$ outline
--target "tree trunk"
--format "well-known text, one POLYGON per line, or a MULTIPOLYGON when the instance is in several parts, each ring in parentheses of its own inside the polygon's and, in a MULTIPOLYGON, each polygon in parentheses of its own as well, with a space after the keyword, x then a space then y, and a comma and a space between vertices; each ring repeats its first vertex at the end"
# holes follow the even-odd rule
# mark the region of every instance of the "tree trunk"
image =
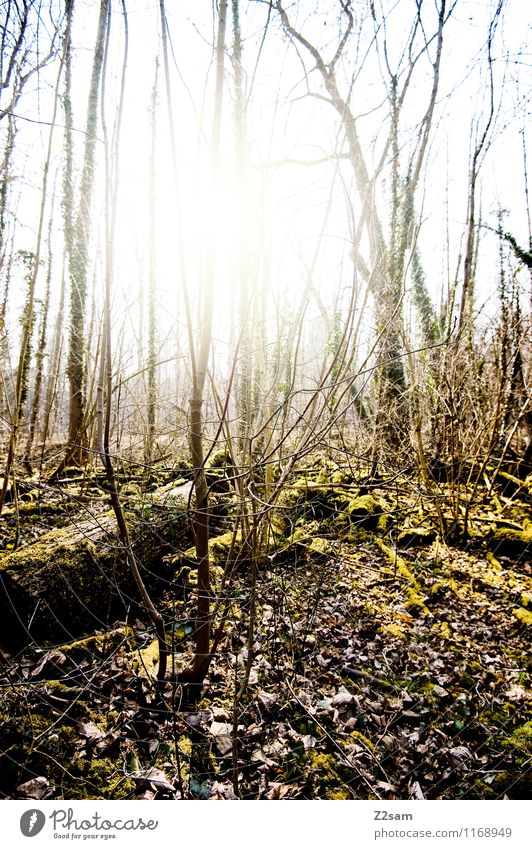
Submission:
MULTIPOLYGON (((72 222, 72 196, 72 162, 68 163, 68 145, 65 175, 65 187, 68 181, 69 200, 65 197, 65 232, 67 247, 69 251, 70 287, 70 335, 67 370, 70 386, 69 409, 69 425, 67 461, 82 463, 86 456, 84 431, 86 426, 85 417, 86 398, 85 387, 85 307, 87 287, 88 253, 91 218, 91 204, 94 180, 96 135, 100 83, 109 5, 109 0, 101 0, 98 27, 93 62, 86 121, 84 159, 80 189, 80 198, 75 227, 72 222)), ((70 90, 66 89, 65 103, 70 110, 70 90)), ((67 129, 72 119, 67 110, 67 129)), ((69 6, 70 14, 73 6, 69 6)))
POLYGON ((48 240, 49 248, 45 292, 41 314, 37 348, 35 355, 36 361, 36 371, 30 417, 29 432, 25 450, 25 461, 28 466, 31 462, 31 455, 41 403, 42 386, 48 327, 48 318, 50 302, 50 294, 52 267, 51 236, 52 220, 51 215, 49 225, 48 240))
MULTIPOLYGON (((156 297, 155 293, 156 283, 156 259, 155 250, 156 212, 155 184, 156 180, 156 151, 157 111, 158 61, 156 65, 151 105, 149 197, 149 281, 147 297, 148 303, 147 376, 147 429, 144 453, 144 461, 146 466, 150 466, 153 456, 155 436, 157 391, 156 378, 156 297)), ((149 474, 148 468, 145 474, 149 474)))

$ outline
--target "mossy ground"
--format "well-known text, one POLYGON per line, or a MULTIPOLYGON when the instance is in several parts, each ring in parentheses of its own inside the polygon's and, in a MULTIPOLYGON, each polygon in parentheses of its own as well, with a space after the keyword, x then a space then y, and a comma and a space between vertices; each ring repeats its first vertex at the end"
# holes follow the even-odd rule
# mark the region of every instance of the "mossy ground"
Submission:
MULTIPOLYGON (((530 794, 530 709, 532 702, 529 619, 532 584, 526 547, 516 555, 496 546, 493 525, 482 519, 492 515, 492 501, 474 504, 469 517, 470 537, 459 546, 436 534, 437 517, 393 488, 364 492, 352 475, 327 464, 320 472, 317 466, 291 483, 272 518, 273 531, 258 577, 254 651, 249 684, 234 713, 234 692, 243 679, 247 658, 247 631, 250 596, 249 566, 244 559, 226 591, 231 602, 228 621, 199 704, 185 704, 181 687, 169 682, 161 698, 155 691, 156 646, 147 622, 139 615, 95 635, 61 645, 43 645, 49 654, 31 647, 4 659, 4 683, 0 705, 0 794, 16 798, 18 787, 33 776, 45 776, 51 798, 231 798, 236 792, 241 798, 408 799, 414 785, 428 798, 527 798, 530 794), (167 781, 149 782, 148 770, 158 770, 167 781)), ((194 553, 176 543, 173 553, 174 578, 161 602, 178 670, 188 665, 193 647, 194 553)), ((228 493, 225 511, 220 510, 211 547, 218 588, 232 540, 231 517, 237 506, 228 493)), ((524 505, 511 503, 506 519, 524 529, 524 505)), ((452 527, 451 500, 444 504, 443 525, 452 527)), ((143 503, 142 490, 132 487, 127 496, 143 503)))

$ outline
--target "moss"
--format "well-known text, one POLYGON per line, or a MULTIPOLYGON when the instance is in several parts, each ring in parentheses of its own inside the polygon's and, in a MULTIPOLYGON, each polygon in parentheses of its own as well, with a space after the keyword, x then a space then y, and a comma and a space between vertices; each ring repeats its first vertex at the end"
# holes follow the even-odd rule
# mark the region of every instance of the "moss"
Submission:
POLYGON ((473 782, 473 791, 472 798, 483 800, 488 800, 496 797, 496 794, 492 786, 482 780, 478 779, 473 782))
POLYGON ((512 609, 512 615, 522 623, 526 626, 532 626, 532 611, 527 610, 522 607, 512 609))
POLYGON ((378 505, 376 499, 370 494, 364 494, 350 501, 347 510, 347 512, 350 518, 358 523, 362 524, 374 515, 378 505))
POLYGON ((409 582, 413 586, 417 588, 420 586, 409 568, 405 560, 398 555, 397 552, 392 549, 388 546, 380 539, 376 536, 375 541, 381 550, 387 557, 393 569, 393 572, 398 574, 409 582))
POLYGON ((322 788, 344 782, 339 771, 339 764, 333 755, 322 753, 311 749, 307 754, 307 764, 314 776, 313 777, 316 785, 322 788))
POLYGON ((121 495, 129 498, 136 499, 140 498, 142 495, 142 490, 139 484, 135 482, 130 481, 123 487, 121 491, 121 495))
POLYGON ((151 517, 160 515, 160 509, 164 508, 174 519, 179 520, 186 516, 188 509, 188 505, 192 484, 183 478, 178 478, 146 494, 146 502, 144 505, 142 513, 144 520, 150 520, 151 517))
POLYGON ((345 789, 339 788, 334 790, 328 790, 326 794, 326 798, 330 800, 347 800, 351 798, 349 792, 345 789))
POLYGON ((443 638, 447 639, 451 639, 453 634, 449 625, 447 621, 440 621, 442 622, 437 622, 432 625, 431 631, 442 636, 443 638))
POLYGON ((190 738, 187 736, 183 736, 179 739, 178 744, 180 753, 187 758, 190 758, 192 751, 192 744, 190 738))
POLYGON ((209 551, 212 561, 214 562, 225 558, 233 545, 233 551, 236 552, 241 541, 241 534, 234 535, 231 531, 213 538, 209 542, 209 551))
MULTIPOLYGON (((224 563, 231 549, 234 556, 238 556, 242 545, 242 536, 240 532, 234 535, 233 531, 229 531, 213 537, 209 541, 209 554, 211 564, 215 566, 224 563)), ((183 551, 166 559, 168 563, 183 568, 190 568, 194 569, 196 565, 196 550, 194 545, 183 551)), ((274 534, 268 547, 268 550, 279 544, 279 538, 277 535, 278 528, 274 522, 273 526, 274 534)))
POLYGON ((317 537, 306 538, 304 537, 296 541, 296 546, 304 551, 309 556, 320 559, 328 555, 331 551, 331 544, 329 540, 321 537, 317 537))
POLYGON ((488 727, 500 729, 504 729, 512 717, 515 713, 517 708, 516 703, 512 702, 507 702, 502 704, 498 704, 494 709, 489 709, 482 712, 479 716, 480 721, 486 724, 488 727))
POLYGON ((92 659, 96 656, 103 658, 107 657, 113 654, 122 644, 126 650, 130 650, 132 646, 133 631, 131 627, 125 626, 123 627, 92 635, 76 641, 58 646, 58 650, 65 654, 71 659, 77 662, 85 658, 92 659))
POLYGON ((407 594, 407 599, 404 604, 405 609, 412 615, 427 614, 430 612, 420 594, 410 589, 407 594))
POLYGON ((375 746, 372 741, 359 731, 357 730, 352 731, 350 736, 356 741, 360 741, 366 748, 373 752, 375 750, 375 746))
POLYGON ((332 483, 336 486, 338 486, 351 483, 351 477, 345 471, 341 470, 336 470, 330 475, 330 479, 332 483))
POLYGON ((391 523, 391 517, 388 513, 382 512, 378 517, 375 526, 375 530, 379 533, 385 533, 388 529, 391 523))
POLYGON ((491 785, 496 798, 507 797, 513 800, 530 799, 532 790, 529 771, 525 769, 517 777, 515 772, 503 771, 494 775, 491 785))
POLYGON ((374 540, 374 535, 370 532, 356 526, 350 528, 350 531, 342 538, 346 543, 350 543, 357 546, 374 540))
POLYGON ((486 561, 493 570, 497 572, 502 572, 502 567, 500 563, 497 559, 492 552, 487 552, 486 557, 486 561))
POLYGON ((45 501, 38 500, 36 501, 28 501, 19 503, 18 506, 5 506, 2 514, 5 520, 9 517, 15 517, 17 514, 27 516, 34 514, 50 516, 55 513, 60 514, 66 514, 68 511, 63 501, 45 501))
POLYGON ((497 528, 492 531, 492 544, 496 545, 497 550, 512 556, 523 556, 532 554, 532 522, 525 520, 521 530, 510 528, 497 528))
POLYGON ((212 453, 208 458, 204 468, 211 470, 218 469, 223 470, 229 466, 232 466, 231 456, 227 450, 222 449, 212 453))
POLYGON ((520 599, 520 603, 523 608, 527 608, 532 607, 532 594, 527 592, 523 592, 521 595, 520 599))
POLYGON ((136 666, 138 670, 138 673, 141 677, 156 678, 159 659, 159 646, 158 639, 155 637, 147 647, 139 651, 136 655, 138 658, 138 662, 134 662, 134 667, 136 666))
MULTIPOLYGON (((120 602, 116 587, 131 588, 130 572, 124 558, 115 557, 116 546, 105 545, 115 526, 113 518, 106 514, 94 522, 81 523, 78 527, 71 526, 46 533, 37 541, 0 558, 0 569, 6 589, 13 598, 21 621, 32 620, 32 633, 40 639, 51 639, 57 642, 67 634, 82 634, 94 630, 98 622, 105 621, 111 617, 114 605, 120 602), (99 548, 90 537, 91 533, 98 537, 99 548)), ((2 633, 6 623, 0 622, 2 633)))
MULTIPOLYGON (((70 793, 75 765, 72 760, 79 735, 74 724, 66 724, 71 718, 70 711, 63 713, 62 725, 52 717, 45 716, 27 703, 27 694, 18 693, 2 699, 3 712, 0 718, 2 726, 2 751, 0 751, 0 787, 3 794, 11 796, 19 784, 37 775, 45 775, 65 798, 74 798, 76 792, 70 793)), ((75 706, 82 711, 83 718, 87 719, 87 712, 78 701, 75 706)), ((84 798, 83 792, 76 798, 84 798)))
POLYGON ((331 549, 331 545, 330 541, 324 538, 318 537, 314 537, 311 541, 308 547, 309 553, 316 555, 324 555, 329 553, 331 549))
POLYGON ((306 540, 317 534, 319 527, 319 521, 311 521, 298 526, 294 530, 290 538, 290 543, 293 543, 306 540))
POLYGON ((379 630, 382 633, 399 638, 406 641, 406 634, 403 627, 402 627, 396 623, 389 623, 380 626, 379 630))
POLYGON ((497 588, 511 587, 513 582, 511 576, 503 576, 502 572, 491 566, 488 566, 482 570, 478 576, 473 573, 473 585, 477 584, 481 589, 483 586, 488 587, 497 588))
POLYGON ((352 777, 351 771, 338 762, 333 755, 320 752, 315 749, 309 749, 305 750, 302 742, 297 742, 292 750, 284 760, 285 768, 283 774, 284 780, 297 782, 307 798, 329 798, 329 794, 345 787, 348 782, 352 777))
POLYGON ((503 741, 504 748, 510 748, 523 755, 528 756, 532 756, 532 721, 531 721, 515 729, 511 735, 503 741))
MULTIPOLYGON (((234 536, 232 532, 226 532, 226 533, 213 537, 209 541, 209 557, 212 564, 218 563, 226 558, 231 548, 234 536)), ((188 549, 168 558, 168 562, 182 570, 194 570, 196 565, 196 551, 195 546, 188 547, 188 549)), ((241 535, 237 533, 233 549, 235 555, 238 551, 238 547, 241 542, 241 535)), ((189 583, 193 583, 194 579, 191 575, 189 583)))
MULTIPOLYGON (((430 596, 437 598, 443 596, 448 592, 450 593, 462 601, 470 599, 471 591, 469 584, 461 584, 452 577, 450 578, 437 581, 430 587, 430 596)), ((461 577, 464 577, 461 571, 459 573, 461 577)))
POLYGON ((268 525, 267 523, 268 532, 266 535, 266 543, 276 541, 281 542, 283 539, 286 532, 287 523, 286 520, 286 515, 282 512, 272 510, 268 517, 268 525))
POLYGON ((333 516, 337 522, 341 517, 340 513, 349 503, 349 493, 338 486, 332 486, 329 477, 326 481, 312 480, 305 478, 298 478, 290 485, 286 487, 280 495, 278 501, 279 506, 284 508, 285 517, 289 507, 293 519, 307 520, 316 519, 321 520, 333 516))
POLYGON ((69 768, 70 776, 66 775, 63 782, 64 797, 70 799, 99 799, 122 800, 134 798, 136 789, 135 782, 124 776, 122 769, 109 758, 100 759, 80 759, 74 762, 69 768), (68 783, 68 790, 64 787, 68 783))

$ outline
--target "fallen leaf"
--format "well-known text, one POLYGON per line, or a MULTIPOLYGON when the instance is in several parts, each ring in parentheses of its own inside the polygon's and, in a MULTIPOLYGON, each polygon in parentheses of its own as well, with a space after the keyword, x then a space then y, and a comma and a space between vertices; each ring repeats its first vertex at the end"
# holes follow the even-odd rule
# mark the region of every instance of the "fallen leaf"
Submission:
POLYGON ((470 750, 464 746, 457 746, 449 749, 449 754, 454 763, 460 765, 464 764, 470 760, 474 757, 470 750))
POLYGON ((237 798, 234 792, 232 785, 228 783, 215 782, 212 786, 210 800, 236 800, 237 798))
POLYGON ((206 800, 210 798, 211 786, 210 782, 208 780, 200 784, 195 778, 190 778, 189 785, 189 789, 191 793, 195 796, 200 799, 206 800))
POLYGON ((261 704, 267 711, 271 710, 277 701, 279 696, 268 693, 264 691, 260 691, 258 695, 258 699, 261 704))
POLYGON ((162 770, 155 768, 149 768, 130 775, 129 777, 137 781, 144 781, 149 783, 158 789, 174 793, 174 786, 170 783, 165 774, 162 770))
POLYGON ((62 667, 66 661, 66 657, 62 652, 53 650, 46 653, 39 663, 31 672, 31 678, 36 679, 40 677, 54 677, 49 674, 50 673, 56 672, 58 668, 62 667))
POLYGON ((264 764, 268 766, 274 766, 274 761, 269 758, 262 749, 257 749, 252 753, 251 758, 252 761, 259 762, 264 764))
POLYGON ((286 798, 293 793, 295 789, 291 786, 280 783, 274 782, 270 782, 270 789, 264 798, 271 800, 280 800, 286 798))
POLYGON ((409 788, 409 792, 410 798, 421 800, 425 799, 420 783, 418 781, 414 781, 409 788))
POLYGON ((221 755, 227 754, 232 748, 232 734, 233 726, 228 723, 213 721, 209 729, 210 732, 215 739, 215 744, 221 755))
POLYGON ((196 713, 191 713, 185 716, 185 721, 188 725, 192 727, 197 728, 207 723, 212 719, 212 712, 207 710, 203 710, 196 713))
POLYGON ((532 699, 532 691, 528 690, 518 683, 514 683, 505 694, 509 701, 517 702, 532 699))
POLYGON ((41 800, 45 798, 51 789, 47 777, 39 776, 28 781, 18 786, 16 792, 19 797, 23 799, 41 800))
POLYGON ((341 686, 338 691, 331 700, 330 704, 335 707, 352 704, 355 699, 354 695, 350 693, 344 686, 341 686))
POLYGON ((303 744, 305 750, 309 749, 314 748, 317 742, 316 738, 309 734, 302 736, 301 741, 303 744))
POLYGON ((78 728, 80 735, 84 737, 91 742, 94 742, 100 740, 105 737, 105 732, 100 729, 95 723, 90 721, 88 722, 78 722, 78 728))

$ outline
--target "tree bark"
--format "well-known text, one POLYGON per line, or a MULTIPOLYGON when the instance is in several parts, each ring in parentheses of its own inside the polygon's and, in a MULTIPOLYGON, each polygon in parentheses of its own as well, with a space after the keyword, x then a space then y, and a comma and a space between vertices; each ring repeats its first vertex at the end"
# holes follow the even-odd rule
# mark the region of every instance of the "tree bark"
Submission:
MULTIPOLYGON (((86 394, 85 389, 85 308, 87 288, 88 253, 91 219, 91 204, 94 180, 96 136, 99 93, 109 6, 109 0, 101 0, 98 27, 94 52, 86 121, 84 159, 80 189, 80 199, 75 225, 72 225, 72 219, 65 221, 66 242, 71 241, 69 253, 70 285, 70 334, 67 372, 70 386, 69 403, 69 424, 67 461, 81 463, 86 458, 85 435, 86 394)), ((66 102, 71 98, 68 90, 66 102)), ((66 204, 64 213, 68 215, 66 204)))

